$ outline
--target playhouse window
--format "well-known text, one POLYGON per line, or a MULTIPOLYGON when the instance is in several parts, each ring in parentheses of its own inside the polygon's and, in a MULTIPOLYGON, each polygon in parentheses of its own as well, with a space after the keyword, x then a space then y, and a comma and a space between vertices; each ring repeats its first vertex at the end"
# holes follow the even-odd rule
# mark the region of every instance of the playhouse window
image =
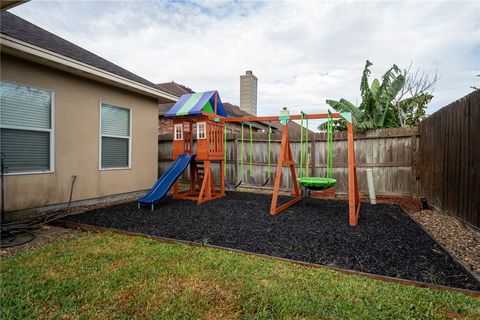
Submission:
POLYGON ((197 139, 205 139, 206 137, 206 123, 204 122, 197 122, 197 139))
POLYGON ((183 125, 181 124, 175 124, 174 127, 174 136, 175 140, 183 140, 183 125))

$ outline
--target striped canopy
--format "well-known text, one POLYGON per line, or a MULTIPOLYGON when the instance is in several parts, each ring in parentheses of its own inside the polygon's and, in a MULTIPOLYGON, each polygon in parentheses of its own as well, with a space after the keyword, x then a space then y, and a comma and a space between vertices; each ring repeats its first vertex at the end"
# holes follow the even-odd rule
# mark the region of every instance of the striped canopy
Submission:
POLYGON ((172 108, 166 113, 166 117, 172 117, 192 115, 195 116, 201 116, 203 112, 214 114, 215 98, 215 94, 217 97, 217 115, 227 117, 225 110, 217 91, 211 91, 207 92, 202 92, 190 94, 186 94, 180 97, 180 98, 172 108))

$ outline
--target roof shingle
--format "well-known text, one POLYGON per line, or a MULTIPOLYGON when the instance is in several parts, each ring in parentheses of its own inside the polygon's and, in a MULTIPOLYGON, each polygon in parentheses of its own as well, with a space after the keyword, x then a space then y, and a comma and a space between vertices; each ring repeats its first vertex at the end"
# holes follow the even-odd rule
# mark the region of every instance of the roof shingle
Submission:
POLYGON ((173 81, 172 81, 170 82, 169 82, 157 84, 157 86, 161 89, 171 93, 178 97, 180 97, 185 94, 188 94, 195 93, 192 89, 185 86, 177 83, 173 81))

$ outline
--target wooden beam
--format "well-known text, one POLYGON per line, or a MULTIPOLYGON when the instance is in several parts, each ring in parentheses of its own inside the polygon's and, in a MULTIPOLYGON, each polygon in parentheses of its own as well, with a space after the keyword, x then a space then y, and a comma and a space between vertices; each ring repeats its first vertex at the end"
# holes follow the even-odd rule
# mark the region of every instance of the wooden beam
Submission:
MULTIPOLYGON (((245 117, 221 118, 220 117, 220 121, 225 122, 247 122, 270 121, 280 121, 279 116, 243 116, 245 117)), ((328 119, 328 113, 324 113, 320 114, 305 114, 303 117, 305 119, 328 119)), ((335 119, 342 118, 341 113, 330 113, 330 117, 335 119)), ((302 119, 302 115, 290 115, 290 120, 300 120, 302 119)))

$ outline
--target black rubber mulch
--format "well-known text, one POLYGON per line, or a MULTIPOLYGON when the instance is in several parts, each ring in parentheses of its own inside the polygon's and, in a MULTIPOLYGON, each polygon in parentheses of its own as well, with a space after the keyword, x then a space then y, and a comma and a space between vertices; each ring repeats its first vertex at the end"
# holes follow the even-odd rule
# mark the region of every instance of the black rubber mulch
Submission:
POLYGON ((480 290, 480 284, 469 274, 447 253, 438 246, 399 206, 362 204, 361 215, 358 227, 348 226, 347 202, 343 201, 334 201, 315 199, 305 199, 283 212, 273 217, 269 215, 271 196, 258 194, 230 192, 226 197, 208 202, 200 206, 192 201, 183 201, 167 198, 159 203, 153 212, 148 209, 138 210, 135 202, 98 209, 65 218, 65 220, 171 238, 211 244, 274 256, 356 270, 370 273, 475 290, 480 290))

